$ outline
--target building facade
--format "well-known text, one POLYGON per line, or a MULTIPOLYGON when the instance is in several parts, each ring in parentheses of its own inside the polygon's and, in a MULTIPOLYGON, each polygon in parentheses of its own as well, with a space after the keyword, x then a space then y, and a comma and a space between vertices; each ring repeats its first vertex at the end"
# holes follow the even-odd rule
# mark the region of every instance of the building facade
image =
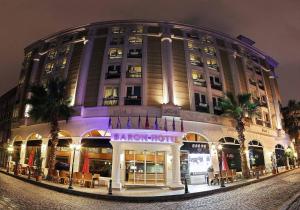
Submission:
POLYGON ((10 140, 11 136, 11 128, 13 112, 13 109, 15 102, 17 87, 15 87, 10 90, 4 94, 0 97, 0 167, 5 167, 7 163, 7 146, 10 140))
POLYGON ((81 171, 85 157, 89 159, 90 171, 112 178, 114 188, 120 188, 127 185, 144 185, 167 186, 174 188, 182 187, 181 178, 188 177, 190 183, 202 183, 208 167, 212 166, 215 171, 219 170, 217 146, 222 143, 230 168, 240 171, 239 144, 232 120, 223 116, 218 103, 227 91, 234 94, 251 93, 253 101, 262 103, 258 116, 248 119, 245 131, 249 166, 264 165, 267 170, 271 170, 271 157, 276 148, 286 149, 292 143, 282 130, 280 111, 279 107, 280 97, 274 71, 277 65, 276 61, 252 46, 243 39, 235 39, 225 34, 211 30, 177 23, 145 21, 112 21, 91 24, 63 31, 37 41, 25 48, 25 56, 18 86, 17 101, 14 109, 13 142, 15 149, 14 158, 19 159, 21 164, 27 164, 30 151, 40 148, 43 159, 43 167, 47 169, 47 154, 49 142, 49 125, 32 122, 27 113, 29 108, 23 101, 29 96, 28 89, 29 84, 46 82, 49 76, 56 76, 67 79, 67 93, 76 112, 68 123, 60 122, 61 130, 57 160, 69 164, 74 156, 68 147, 69 142, 82 144, 82 149, 75 152, 75 171, 81 171))

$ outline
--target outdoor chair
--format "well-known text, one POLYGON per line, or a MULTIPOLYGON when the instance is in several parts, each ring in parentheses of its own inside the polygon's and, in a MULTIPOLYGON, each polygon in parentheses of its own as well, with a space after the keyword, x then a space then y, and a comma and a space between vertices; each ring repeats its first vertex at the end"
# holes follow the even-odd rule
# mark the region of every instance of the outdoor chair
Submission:
POLYGON ((221 173, 221 178, 223 178, 227 183, 227 172, 224 170, 222 170, 221 173))
POLYGON ((236 169, 232 169, 232 174, 234 182, 237 178, 236 169))
POLYGON ((234 181, 233 174, 232 170, 228 170, 227 173, 227 181, 229 181, 233 182, 234 181))
POLYGON ((84 173, 83 176, 83 182, 85 187, 90 187, 88 188, 92 187, 93 178, 91 173, 84 173))
POLYGON ((94 188, 95 184, 96 182, 99 187, 100 185, 100 174, 94 174, 93 177, 93 183, 92 183, 94 188))
POLYGON ((75 172, 74 174, 73 172, 73 177, 74 183, 82 185, 83 183, 83 177, 82 172, 75 172))
POLYGON ((60 179, 59 174, 57 170, 54 170, 53 174, 52 181, 56 183, 59 183, 59 177, 60 179))

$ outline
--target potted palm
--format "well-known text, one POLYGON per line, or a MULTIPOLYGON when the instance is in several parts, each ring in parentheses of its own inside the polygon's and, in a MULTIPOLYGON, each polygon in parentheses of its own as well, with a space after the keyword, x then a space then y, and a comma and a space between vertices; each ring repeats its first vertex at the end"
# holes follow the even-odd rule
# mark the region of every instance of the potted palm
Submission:
POLYGON ((257 103, 252 103, 251 100, 251 94, 245 93, 247 94, 240 94, 236 96, 235 96, 231 93, 227 93, 225 98, 221 99, 220 106, 224 112, 224 115, 226 115, 231 118, 235 121, 235 127, 236 131, 238 134, 238 138, 240 145, 240 151, 241 161, 242 173, 244 178, 248 178, 250 177, 249 168, 247 162, 246 154, 245 139, 244 130, 245 132, 245 124, 247 119, 252 116, 255 115, 259 106, 257 103))

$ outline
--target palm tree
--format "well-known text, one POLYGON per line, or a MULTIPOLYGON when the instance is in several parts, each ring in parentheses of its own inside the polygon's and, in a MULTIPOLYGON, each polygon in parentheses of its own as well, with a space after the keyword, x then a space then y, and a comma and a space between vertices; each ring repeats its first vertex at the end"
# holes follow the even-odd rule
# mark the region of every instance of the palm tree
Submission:
POLYGON ((73 109, 69 106, 70 100, 66 99, 66 80, 61 80, 58 78, 50 78, 45 85, 36 84, 31 86, 30 89, 31 97, 25 102, 30 106, 29 115, 34 121, 44 122, 48 122, 50 124, 51 146, 49 157, 49 169, 47 179, 52 180, 53 174, 55 167, 56 153, 58 141, 58 134, 60 130, 59 125, 59 120, 64 120, 68 121, 71 116, 73 109))
POLYGON ((289 134, 292 139, 295 139, 296 149, 297 147, 298 157, 299 157, 300 135, 300 101, 298 102, 297 102, 294 100, 289 100, 288 104, 287 106, 282 108, 282 112, 284 119, 284 123, 285 131, 289 134))
POLYGON ((231 93, 227 93, 225 98, 221 100, 220 105, 224 112, 224 114, 234 119, 236 124, 235 128, 238 134, 238 137, 240 145, 240 149, 241 163, 242 173, 245 178, 249 178, 249 167, 248 169, 246 154, 245 149, 245 137, 244 133, 245 129, 245 121, 246 117, 250 117, 252 116, 257 112, 258 104, 254 103, 251 102, 251 94, 241 94, 236 97, 231 93))

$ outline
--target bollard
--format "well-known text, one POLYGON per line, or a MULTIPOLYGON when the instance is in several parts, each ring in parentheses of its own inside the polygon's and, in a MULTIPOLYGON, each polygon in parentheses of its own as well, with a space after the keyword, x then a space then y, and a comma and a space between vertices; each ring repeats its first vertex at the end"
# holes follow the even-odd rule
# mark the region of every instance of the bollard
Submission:
POLYGON ((28 170, 28 179, 31 179, 31 172, 30 168, 28 168, 29 172, 28 170))
POLYGON ((220 182, 220 186, 221 188, 225 187, 224 177, 223 179, 221 176, 220 182))
POLYGON ((112 180, 110 178, 109 183, 108 194, 111 195, 112 195, 112 180))
POLYGON ((186 178, 184 179, 185 185, 185 194, 189 193, 188 186, 186 178))
POLYGON ((256 171, 256 179, 259 179, 259 171, 256 171))

